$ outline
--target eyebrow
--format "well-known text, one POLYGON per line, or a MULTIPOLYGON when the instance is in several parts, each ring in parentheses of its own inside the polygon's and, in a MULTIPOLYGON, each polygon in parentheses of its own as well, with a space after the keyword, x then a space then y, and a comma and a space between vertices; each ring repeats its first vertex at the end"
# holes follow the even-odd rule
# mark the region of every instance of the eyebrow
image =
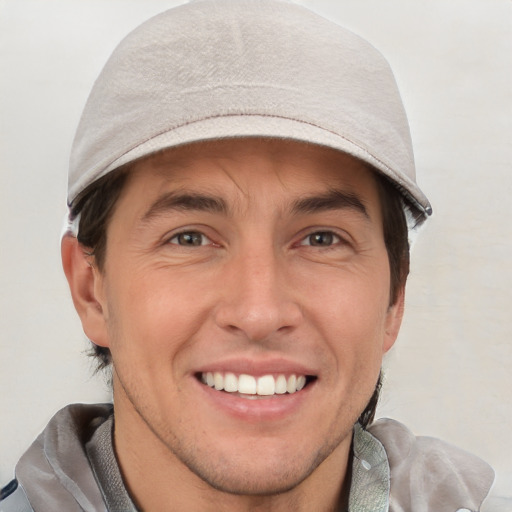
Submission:
MULTIPOLYGON (((151 205, 142 218, 142 222, 146 223, 159 215, 173 211, 200 211, 214 213, 226 214, 228 211, 227 203, 221 198, 198 193, 176 192, 167 192, 161 196, 151 205)), ((292 213, 314 213, 332 210, 351 209, 356 211, 362 214, 369 219, 368 213, 363 201, 357 195, 339 190, 333 189, 324 194, 316 195, 299 199, 294 202, 291 209, 292 213)))
POLYGON ((292 210, 296 213, 314 213, 332 210, 350 209, 362 214, 369 219, 369 215, 363 200, 355 194, 335 189, 333 189, 324 194, 307 197, 297 200, 294 204, 292 210))
POLYGON ((225 202, 222 198, 194 193, 169 192, 164 194, 153 203, 142 217, 142 222, 148 222, 153 218, 170 211, 201 211, 215 213, 226 213, 228 208, 225 202))

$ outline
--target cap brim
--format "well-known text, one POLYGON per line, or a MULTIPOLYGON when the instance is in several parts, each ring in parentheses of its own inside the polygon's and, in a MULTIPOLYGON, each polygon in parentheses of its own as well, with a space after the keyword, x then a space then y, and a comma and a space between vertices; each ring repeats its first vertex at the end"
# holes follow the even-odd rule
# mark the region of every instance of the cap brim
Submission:
MULTIPOLYGON (((392 180, 420 211, 427 215, 431 214, 431 207, 427 198, 415 183, 398 170, 394 170, 374 156, 369 149, 365 148, 353 141, 314 125, 300 121, 286 118, 255 115, 230 115, 219 117, 207 118, 187 124, 157 135, 143 142, 125 153, 107 166, 94 180, 103 176, 123 165, 164 149, 197 142, 216 139, 256 137, 289 139, 329 147, 351 155, 367 163, 392 180)), ((83 186, 79 181, 75 186, 79 189, 83 186)), ((86 179, 91 180, 90 176, 86 179)))

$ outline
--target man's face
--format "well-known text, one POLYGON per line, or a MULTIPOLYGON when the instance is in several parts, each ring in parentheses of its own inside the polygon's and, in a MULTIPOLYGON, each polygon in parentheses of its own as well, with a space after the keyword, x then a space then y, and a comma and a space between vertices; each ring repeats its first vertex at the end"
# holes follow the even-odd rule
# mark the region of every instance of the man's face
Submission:
POLYGON ((105 268, 96 274, 95 290, 104 323, 103 334, 93 341, 110 347, 114 363, 114 397, 116 409, 116 435, 149 446, 156 443, 170 462, 185 466, 213 487, 240 494, 279 492, 297 485, 322 464, 346 464, 353 426, 374 391, 384 353, 393 344, 400 321, 399 307, 389 307, 390 272, 384 240, 378 194, 373 174, 353 158, 328 149, 296 143, 246 139, 211 143, 175 149, 135 165, 109 223, 105 268))

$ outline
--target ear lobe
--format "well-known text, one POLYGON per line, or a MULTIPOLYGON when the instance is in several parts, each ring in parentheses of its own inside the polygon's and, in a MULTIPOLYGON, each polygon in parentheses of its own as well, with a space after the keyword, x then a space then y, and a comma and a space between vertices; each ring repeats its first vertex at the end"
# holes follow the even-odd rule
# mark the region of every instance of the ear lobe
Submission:
POLYGON ((383 343, 383 354, 389 351, 395 343, 399 332, 403 317, 404 311, 405 290, 403 287, 399 292, 395 303, 390 306, 386 314, 386 318, 385 333, 383 343))
POLYGON ((103 297, 99 296, 103 286, 103 277, 97 268, 93 265, 94 257, 87 254, 76 238, 71 235, 65 234, 61 242, 61 254, 63 267, 70 289, 74 305, 81 320, 83 329, 87 337, 95 344, 106 347, 108 346, 108 339, 103 297))

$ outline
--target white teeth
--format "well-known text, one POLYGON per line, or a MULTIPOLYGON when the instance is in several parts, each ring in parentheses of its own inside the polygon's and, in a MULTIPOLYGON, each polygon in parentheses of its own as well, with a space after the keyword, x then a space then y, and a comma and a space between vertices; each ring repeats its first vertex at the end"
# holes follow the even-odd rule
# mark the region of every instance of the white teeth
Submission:
POLYGON ((288 379, 287 384, 287 389, 288 393, 293 393, 297 390, 296 386, 297 380, 295 375, 291 375, 288 379))
POLYGON ((224 379, 222 374, 218 372, 215 372, 214 375, 214 387, 216 390, 220 390, 224 389, 224 379))
POLYGON ((201 374, 201 381, 210 387, 219 391, 223 390, 227 392, 235 393, 237 392, 244 395, 251 395, 270 396, 276 394, 294 393, 303 389, 306 383, 306 376, 291 374, 288 378, 282 374, 278 375, 277 378, 270 374, 259 377, 255 377, 247 374, 242 374, 238 376, 230 372, 225 373, 217 372, 206 372, 201 374))
POLYGON ((238 392, 245 394, 256 394, 257 385, 256 380, 252 375, 241 374, 238 380, 238 392))
POLYGON ((278 394, 285 394, 287 390, 287 380, 285 376, 283 375, 279 375, 275 383, 275 393, 278 394))
POLYGON ((228 392, 237 392, 238 390, 238 380, 236 376, 232 373, 226 373, 224 377, 224 390, 228 392))
POLYGON ((257 395, 273 395, 275 392, 275 378, 271 375, 266 375, 258 378, 257 383, 257 395))

